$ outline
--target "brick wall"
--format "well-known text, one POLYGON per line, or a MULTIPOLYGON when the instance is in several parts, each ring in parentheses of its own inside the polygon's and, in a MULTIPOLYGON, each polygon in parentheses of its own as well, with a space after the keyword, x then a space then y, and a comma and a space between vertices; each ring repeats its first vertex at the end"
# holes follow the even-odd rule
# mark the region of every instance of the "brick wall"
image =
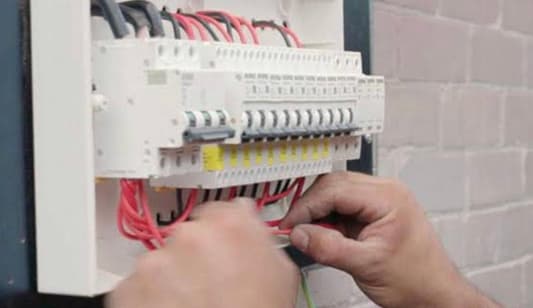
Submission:
MULTIPOLYGON (((379 171, 381 175, 398 177, 410 186, 431 217, 450 255, 469 280, 508 307, 533 307, 533 0, 375 0, 373 4, 373 72, 388 77, 386 132, 379 140, 379 171)), ((343 275, 327 268, 310 274, 318 307, 372 307, 343 275)))

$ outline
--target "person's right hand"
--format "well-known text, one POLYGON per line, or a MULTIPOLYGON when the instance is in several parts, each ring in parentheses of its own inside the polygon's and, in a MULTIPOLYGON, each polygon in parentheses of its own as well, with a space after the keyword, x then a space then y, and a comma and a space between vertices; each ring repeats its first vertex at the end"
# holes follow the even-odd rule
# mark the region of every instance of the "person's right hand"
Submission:
POLYGON ((447 256, 423 211, 409 191, 398 182, 349 172, 339 172, 320 177, 289 212, 280 225, 281 229, 294 227, 290 237, 292 244, 322 264, 332 266, 350 273, 363 292, 372 300, 383 307, 497 307, 499 306, 483 296, 463 279, 447 256), (308 224, 326 217, 335 212, 340 218, 336 226, 339 231, 308 224))

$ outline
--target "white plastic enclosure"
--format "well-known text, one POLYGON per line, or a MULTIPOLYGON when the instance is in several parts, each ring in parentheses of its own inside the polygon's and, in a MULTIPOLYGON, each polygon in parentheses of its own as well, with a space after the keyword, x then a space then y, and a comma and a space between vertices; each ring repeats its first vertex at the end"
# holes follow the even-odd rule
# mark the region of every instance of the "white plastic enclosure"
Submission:
MULTIPOLYGON (((266 31, 259 35, 270 47, 234 44, 177 41, 169 38, 139 40, 131 38, 119 41, 111 41, 104 22, 90 18, 90 0, 31 0, 34 134, 38 288, 41 293, 92 296, 109 291, 130 272, 137 256, 146 250, 137 243, 123 239, 116 230, 115 222, 118 194, 117 178, 145 178, 153 187, 214 188, 255 183, 302 176, 311 176, 335 170, 341 162, 359 157, 361 136, 383 131, 384 83, 382 78, 362 75, 360 53, 343 53, 342 0, 269 0, 253 1, 239 0, 158 0, 152 2, 172 10, 223 9, 250 19, 286 20, 301 38, 306 49, 297 50, 280 47, 281 40, 274 34, 266 31), (345 134, 307 138, 245 142, 242 137, 246 130, 264 128, 252 123, 258 123, 264 111, 266 127, 275 128, 274 119, 286 119, 284 129, 299 129, 296 118, 309 122, 305 129, 318 130, 326 117, 347 126, 352 118, 358 129, 345 134), (234 134, 222 141, 203 143, 188 142, 184 134, 189 124, 186 112, 192 112, 201 126, 206 113, 213 119, 223 114, 227 122, 214 122, 229 127, 234 134)), ((165 212, 172 206, 175 197, 171 192, 150 190, 149 196, 155 212, 165 212)))

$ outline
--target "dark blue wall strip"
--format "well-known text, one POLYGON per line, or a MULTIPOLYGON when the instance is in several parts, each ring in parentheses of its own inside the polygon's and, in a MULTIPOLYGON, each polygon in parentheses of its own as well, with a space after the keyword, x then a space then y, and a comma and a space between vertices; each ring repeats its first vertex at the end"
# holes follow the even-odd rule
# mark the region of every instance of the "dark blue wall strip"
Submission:
POLYGON ((33 173, 31 165, 32 152, 31 147, 31 119, 30 92, 25 90, 25 72, 23 61, 25 57, 23 33, 24 26, 22 12, 25 4, 18 0, 3 0, 0 12, 0 68, 0 178, 0 297, 29 291, 34 287, 33 270, 34 258, 31 252, 33 245, 33 212, 32 183, 33 173))

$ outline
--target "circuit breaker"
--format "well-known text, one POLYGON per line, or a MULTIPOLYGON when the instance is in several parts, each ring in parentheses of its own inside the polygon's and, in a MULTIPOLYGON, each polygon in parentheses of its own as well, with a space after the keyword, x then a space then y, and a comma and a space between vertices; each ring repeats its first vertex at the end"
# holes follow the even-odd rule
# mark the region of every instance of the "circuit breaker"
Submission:
POLYGON ((283 246, 287 233, 277 229, 277 223, 314 177, 342 168, 346 161, 360 158, 362 136, 381 133, 384 128, 385 90, 383 77, 363 75, 361 53, 342 51, 342 1, 266 0, 252 6, 248 1, 167 1, 53 0, 32 2, 38 267, 38 289, 45 293, 92 295, 108 291, 131 271, 135 258, 146 250, 161 247, 175 225, 184 221, 197 204, 212 200, 228 200, 240 196, 256 199, 258 212, 283 246), (49 167, 65 156, 64 168, 49 167), (57 19, 51 21, 47 16, 52 8, 57 19), (59 66, 62 74, 50 74, 59 66), (323 24, 319 29, 313 25, 319 21, 323 24))

